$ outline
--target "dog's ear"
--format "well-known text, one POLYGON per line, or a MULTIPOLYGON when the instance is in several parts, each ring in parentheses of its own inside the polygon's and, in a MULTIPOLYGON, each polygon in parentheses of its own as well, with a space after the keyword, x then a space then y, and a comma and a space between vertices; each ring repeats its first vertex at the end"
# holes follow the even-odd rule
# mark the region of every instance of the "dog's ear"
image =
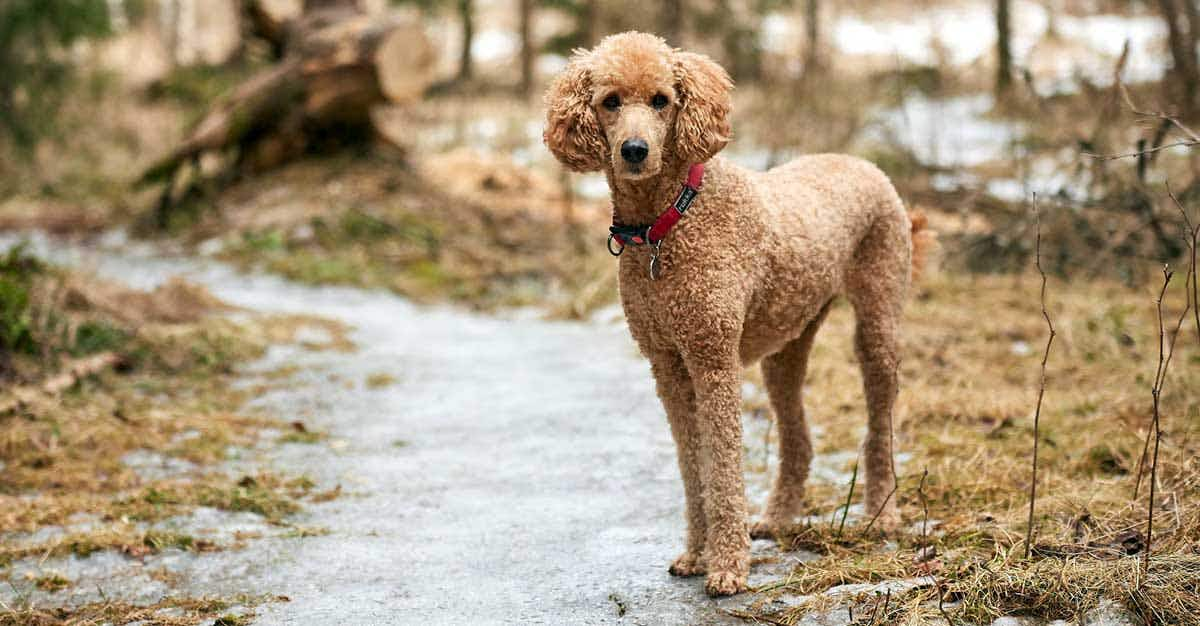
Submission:
POLYGON ((598 119, 592 106, 591 53, 578 49, 562 73, 553 80, 546 93, 547 121, 543 136, 544 142, 558 160, 572 170, 580 172, 596 171, 602 168, 607 149, 600 128, 598 119))
POLYGON ((729 76, 721 66, 706 56, 695 53, 675 51, 673 61, 676 84, 680 107, 675 124, 675 150, 686 162, 695 163, 707 161, 727 144, 731 136, 729 116, 732 107, 731 96, 733 85, 729 76))

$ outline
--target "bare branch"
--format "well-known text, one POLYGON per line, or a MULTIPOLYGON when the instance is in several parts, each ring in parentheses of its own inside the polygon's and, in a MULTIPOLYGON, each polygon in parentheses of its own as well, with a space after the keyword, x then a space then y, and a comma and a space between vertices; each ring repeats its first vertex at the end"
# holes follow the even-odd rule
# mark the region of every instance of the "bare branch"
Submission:
POLYGON ((1102 155, 1084 152, 1084 156, 1104 161, 1138 157, 1177 147, 1191 147, 1200 146, 1200 140, 1183 140, 1147 149, 1113 155, 1102 155))
POLYGON ((1035 411, 1034 422, 1032 468, 1029 492, 1029 508, 1025 541, 1025 559, 1030 557, 1032 547, 1038 470, 1038 446, 1040 435, 1040 417, 1046 386, 1046 371, 1049 356, 1056 332, 1046 307, 1047 276, 1041 264, 1041 221, 1036 192, 1033 196, 1033 208, 1036 219, 1035 263, 1041 278, 1040 300, 1042 313, 1048 328, 1048 337, 1041 365, 1040 382, 1035 411))
MULTIPOLYGON (((1133 496, 1136 501, 1140 492, 1140 484, 1145 472, 1145 464, 1150 453, 1150 440, 1154 437, 1156 453, 1158 444, 1158 395, 1174 352, 1179 333, 1190 310, 1195 316, 1198 339, 1200 339, 1200 304, 1197 304, 1197 244, 1200 237, 1200 223, 1193 226, 1185 210, 1168 183, 1166 187, 1169 196, 1181 213, 1188 235, 1186 240, 1190 250, 1188 271, 1185 278, 1185 306, 1177 322, 1164 360, 1162 355, 1165 339, 1163 332, 1161 316, 1161 301, 1172 273, 1164 266, 1165 281, 1157 303, 1160 332, 1160 360, 1152 390, 1154 397, 1154 421, 1151 430, 1147 431, 1138 465, 1133 496), (1190 295, 1186 290, 1191 285, 1190 295)), ((1153 490, 1154 469, 1152 466, 1152 496, 1153 490)))
MULTIPOLYGON (((1189 264, 1190 290, 1188 303, 1192 309, 1198 341, 1200 341, 1200 287, 1197 272, 1197 249, 1200 244, 1200 223, 1193 225, 1184 207, 1167 182, 1166 186, 1168 195, 1175 205, 1181 215, 1188 233, 1188 244, 1190 252, 1189 264)), ((1185 288, 1189 286, 1185 282, 1185 288)))
MULTIPOLYGON (((1165 264, 1163 270, 1164 280, 1156 305, 1159 334, 1159 364, 1152 390, 1153 404, 1153 422, 1154 446, 1150 469, 1150 481, 1147 517, 1146 544, 1144 559, 1144 567, 1148 569, 1152 543, 1155 495, 1157 476, 1157 464, 1162 431, 1161 426, 1160 401, 1162 390, 1174 352, 1179 333, 1191 307, 1190 298, 1187 302, 1183 311, 1178 319, 1169 343, 1163 326, 1162 302, 1173 274, 1165 264)), ((1185 287, 1194 274, 1194 266, 1189 266, 1188 274, 1185 280, 1185 287)))
POLYGON ((1147 120, 1156 118, 1168 126, 1173 126, 1186 139, 1167 144, 1153 146, 1149 148, 1121 154, 1111 155, 1102 155, 1090 153, 1083 153, 1087 156, 1098 160, 1105 161, 1126 158, 1142 157, 1175 147, 1193 147, 1200 146, 1200 135, 1180 121, 1177 117, 1161 112, 1144 110, 1138 107, 1133 101, 1125 86, 1118 76, 1114 77, 1118 88, 1127 106, 1134 115, 1147 120))
POLYGON ((842 534, 845 525, 855 488, 858 472, 858 464, 856 463, 853 468, 850 485, 843 510, 842 515, 837 531, 836 536, 840 538, 842 534))

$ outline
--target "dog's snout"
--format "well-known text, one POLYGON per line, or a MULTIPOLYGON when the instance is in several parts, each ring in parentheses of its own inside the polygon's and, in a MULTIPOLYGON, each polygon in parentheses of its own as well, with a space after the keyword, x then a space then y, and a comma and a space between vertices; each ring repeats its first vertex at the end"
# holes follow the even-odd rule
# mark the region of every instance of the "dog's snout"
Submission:
POLYGON ((638 164, 645 160, 649 152, 649 146, 645 140, 636 138, 624 141, 621 146, 620 152, 623 159, 632 164, 638 164))

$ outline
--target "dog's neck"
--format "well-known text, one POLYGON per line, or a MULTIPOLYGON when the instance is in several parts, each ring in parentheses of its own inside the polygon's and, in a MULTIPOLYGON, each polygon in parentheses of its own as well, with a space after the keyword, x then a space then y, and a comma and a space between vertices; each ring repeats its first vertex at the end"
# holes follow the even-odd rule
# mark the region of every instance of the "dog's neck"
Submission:
POLYGON ((649 225, 674 201, 687 177, 687 172, 690 164, 676 162, 672 159, 664 162, 663 167, 657 175, 643 180, 630 180, 617 177, 610 165, 606 171, 613 203, 613 223, 628 226, 639 225, 649 225))

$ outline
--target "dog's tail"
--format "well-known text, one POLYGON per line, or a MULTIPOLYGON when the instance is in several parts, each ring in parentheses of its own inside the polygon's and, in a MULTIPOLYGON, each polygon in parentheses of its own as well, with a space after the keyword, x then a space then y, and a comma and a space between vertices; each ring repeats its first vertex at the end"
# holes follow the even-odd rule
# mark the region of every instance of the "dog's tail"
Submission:
POLYGON ((914 283, 920 278, 926 269, 932 250, 936 243, 936 233, 928 228, 928 218, 924 212, 917 210, 909 211, 909 216, 911 224, 911 232, 912 250, 911 279, 914 283))

